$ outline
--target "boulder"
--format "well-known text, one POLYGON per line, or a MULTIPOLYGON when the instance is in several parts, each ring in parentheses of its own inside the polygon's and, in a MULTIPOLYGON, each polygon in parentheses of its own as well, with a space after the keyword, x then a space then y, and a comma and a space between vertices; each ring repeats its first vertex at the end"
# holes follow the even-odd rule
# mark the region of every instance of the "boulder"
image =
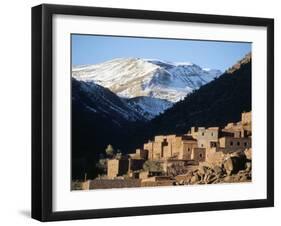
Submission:
POLYGON ((220 175, 223 173, 223 169, 222 168, 218 166, 214 166, 213 170, 215 174, 220 175))
POLYGON ((242 156, 233 156, 226 159, 223 164, 226 171, 228 175, 230 175, 238 173, 239 170, 244 170, 245 168, 246 159, 245 155, 240 155, 242 156))
POLYGON ((250 172, 252 168, 252 164, 251 161, 247 161, 245 164, 245 170, 249 172, 249 170, 250 172))
POLYGON ((242 182, 247 182, 248 180, 247 176, 245 175, 243 175, 241 176, 239 181, 242 182))
POLYGON ((206 174, 206 173, 208 169, 208 167, 204 166, 199 166, 198 168, 198 172, 202 175, 206 174))
POLYGON ((248 150, 247 148, 244 152, 247 158, 247 159, 251 160, 252 158, 252 150, 250 147, 248 150))
POLYGON ((239 157, 246 158, 246 156, 244 152, 245 151, 238 150, 240 151, 236 151, 230 154, 232 155, 229 156, 234 157, 239 157))
POLYGON ((232 179, 231 176, 227 176, 223 179, 224 181, 225 182, 231 182, 232 179))
POLYGON ((200 181, 199 176, 196 174, 191 178, 190 183, 193 184, 194 184, 200 181))
POLYGON ((208 184, 210 184, 217 180, 217 176, 213 174, 209 175, 208 174, 207 180, 205 182, 208 184))

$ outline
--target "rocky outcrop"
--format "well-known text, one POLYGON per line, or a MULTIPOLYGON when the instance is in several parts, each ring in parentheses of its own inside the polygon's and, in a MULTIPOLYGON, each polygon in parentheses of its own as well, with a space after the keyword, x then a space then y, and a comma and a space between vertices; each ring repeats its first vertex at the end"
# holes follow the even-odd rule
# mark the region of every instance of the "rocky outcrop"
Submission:
POLYGON ((225 159, 222 165, 199 165, 196 170, 192 170, 185 174, 179 175, 175 177, 176 180, 175 185, 182 185, 205 184, 227 183, 240 182, 250 182, 252 178, 251 171, 252 166, 250 158, 249 160, 244 153, 233 153, 225 159))
POLYGON ((232 73, 240 69, 241 67, 241 65, 246 64, 250 62, 251 62, 251 53, 248 53, 244 58, 239 61, 227 70, 227 73, 232 73))
POLYGON ((245 169, 246 167, 246 165, 245 165, 247 161, 246 154, 245 156, 244 152, 237 152, 233 154, 226 158, 223 164, 223 166, 228 176, 229 175, 236 174, 241 170, 245 169))

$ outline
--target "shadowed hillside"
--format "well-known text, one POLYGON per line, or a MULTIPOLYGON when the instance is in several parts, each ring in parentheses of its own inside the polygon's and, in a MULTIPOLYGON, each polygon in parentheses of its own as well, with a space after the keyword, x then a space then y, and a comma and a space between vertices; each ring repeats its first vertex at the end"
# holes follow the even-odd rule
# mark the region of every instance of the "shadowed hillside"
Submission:
POLYGON ((251 110, 251 55, 249 54, 218 78, 211 82, 203 86, 199 89, 188 95, 184 100, 177 103, 163 114, 152 120, 149 126, 151 134, 151 136, 156 134, 185 133, 192 126, 222 126, 229 122, 239 121, 241 112, 251 110))
POLYGON ((130 148, 135 146, 134 136, 133 133, 135 129, 144 123, 142 116, 127 106, 127 104, 115 94, 108 89, 93 83, 88 83, 74 79, 72 79, 72 178, 77 179, 83 178, 86 172, 90 179, 99 174, 95 166, 101 154, 105 153, 104 151, 108 144, 112 144, 115 149, 118 149, 124 153, 127 153, 130 148))

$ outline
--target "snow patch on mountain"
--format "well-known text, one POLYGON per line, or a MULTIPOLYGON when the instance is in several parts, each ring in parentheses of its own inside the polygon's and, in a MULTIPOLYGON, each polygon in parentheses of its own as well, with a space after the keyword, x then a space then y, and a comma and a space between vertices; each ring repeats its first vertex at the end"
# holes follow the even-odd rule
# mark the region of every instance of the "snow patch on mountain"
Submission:
POLYGON ((176 102, 185 98, 186 95, 194 90, 211 81, 215 78, 221 75, 221 71, 213 69, 204 69, 197 65, 190 62, 171 62, 155 59, 125 58, 117 58, 103 63, 91 65, 84 65, 74 66, 72 70, 72 75, 75 79, 86 82, 94 82, 94 83, 107 88, 122 98, 126 100, 130 107, 134 108, 142 114, 147 119, 151 119, 162 112, 169 108, 176 102), (133 99, 130 101, 127 99, 133 99))
POLYGON ((171 102, 176 102, 182 99, 193 90, 211 81, 216 77, 218 77, 221 73, 219 70, 203 69, 197 65, 189 62, 178 62, 174 63, 161 60, 153 59, 125 58, 118 58, 100 64, 79 66, 73 67, 72 74, 77 80, 92 81, 109 89, 121 97, 132 98, 140 96, 144 96, 167 100, 171 102))
POLYGON ((137 111, 142 115, 148 120, 150 120, 161 113, 162 113, 167 109, 171 107, 172 107, 173 103, 168 101, 164 99, 161 99, 149 97, 136 97, 134 98, 124 99, 128 104, 130 106, 136 111, 137 111))

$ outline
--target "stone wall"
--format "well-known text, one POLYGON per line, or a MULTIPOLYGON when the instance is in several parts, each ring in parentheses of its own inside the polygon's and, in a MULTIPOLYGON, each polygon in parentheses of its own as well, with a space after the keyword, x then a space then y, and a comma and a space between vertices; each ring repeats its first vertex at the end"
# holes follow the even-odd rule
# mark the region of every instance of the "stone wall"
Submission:
POLYGON ((167 142, 170 142, 176 139, 176 135, 167 135, 166 138, 167 142))
POLYGON ((160 142, 164 141, 165 137, 166 136, 159 135, 157 136, 155 136, 154 139, 155 142, 160 142))
POLYGON ((223 163, 224 157, 225 156, 223 152, 223 151, 218 148, 210 148, 206 150, 206 162, 212 165, 221 165, 223 163))
POLYGON ((129 160, 125 159, 109 159, 107 163, 107 175, 108 179, 112 179, 118 176, 119 176, 123 175, 127 173, 129 168, 129 160))
POLYGON ((199 127, 198 129, 197 138, 196 138, 198 143, 198 147, 203 148, 209 148, 210 146, 210 142, 216 142, 218 141, 219 133, 219 129, 218 127, 214 127, 210 128, 207 129, 203 127, 199 127))
POLYGON ((136 157, 138 157, 142 159, 147 159, 148 157, 148 151, 146 150, 141 149, 137 149, 136 152, 136 157))
POLYGON ((149 172, 147 171, 141 171, 139 174, 139 179, 145 179, 149 177, 149 172))
POLYGON ((220 147, 226 149, 230 151, 243 150, 251 147, 251 138, 244 137, 244 138, 227 137, 223 137, 219 139, 219 143, 220 147))
POLYGON ((182 147, 183 149, 182 142, 183 144, 181 137, 175 137, 172 141, 171 139, 171 143, 170 141, 172 148, 172 156, 170 157, 175 158, 180 159, 180 158, 182 154, 182 147))
POLYGON ((167 145, 163 146, 163 158, 166 159, 170 158, 172 155, 172 147, 171 143, 167 143, 167 145))
POLYGON ((193 158, 191 159, 199 162, 205 161, 206 157, 206 149, 204 148, 194 148, 192 154, 191 158, 193 158))
POLYGON ((81 189, 84 190, 89 190, 90 188, 90 181, 89 180, 87 181, 82 182, 81 189))
POLYGON ((192 160, 192 152, 194 148, 197 148, 197 141, 195 140, 191 140, 189 141, 183 141, 182 145, 182 149, 180 157, 180 159, 187 160, 192 160))
POLYGON ((162 154, 162 142, 156 141, 158 142, 154 142, 153 145, 153 160, 159 160, 161 158, 162 154))
POLYGON ((241 121, 242 119, 242 124, 251 124, 252 119, 252 115, 251 112, 244 112, 246 113, 242 113, 242 118, 241 121))
POLYGON ((140 187, 141 185, 141 180, 139 179, 128 179, 124 180, 118 179, 111 180, 105 179, 97 179, 89 181, 89 189, 102 189, 119 188, 123 188, 136 187, 140 187))
POLYGON ((178 136, 174 135, 170 135, 166 136, 156 136, 154 142, 149 142, 145 144, 144 143, 144 148, 148 153, 147 155, 149 160, 166 160, 171 158, 172 159, 187 159, 187 160, 191 159, 191 152, 193 148, 197 147, 197 140, 194 139, 189 135, 178 136))
POLYGON ((144 150, 147 150, 148 154, 148 159, 152 160, 153 158, 153 142, 147 142, 149 143, 145 143, 143 147, 144 150))

